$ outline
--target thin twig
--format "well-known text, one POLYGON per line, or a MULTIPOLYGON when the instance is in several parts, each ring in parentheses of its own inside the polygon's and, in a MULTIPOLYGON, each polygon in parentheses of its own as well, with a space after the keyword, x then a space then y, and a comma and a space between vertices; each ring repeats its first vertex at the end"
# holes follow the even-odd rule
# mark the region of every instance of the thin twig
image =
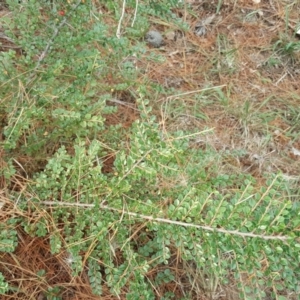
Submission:
POLYGON ((14 45, 5 46, 7 45, 1 45, 2 48, 11 48, 18 49, 22 47, 16 45, 15 46, 15 41, 4 34, 5 33, 0 32, 0 38, 3 39, 4 39, 10 42, 11 43, 13 43, 14 45))
POLYGON ((202 92, 211 90, 219 88, 225 87, 228 85, 224 84, 223 85, 210 87, 209 88, 205 88, 197 90, 190 91, 169 96, 167 98, 163 98, 157 101, 159 102, 164 100, 168 100, 177 99, 175 98, 180 97, 188 95, 202 92))
MULTIPOLYGON (((151 221, 156 222, 171 224, 180 226, 189 227, 200 229, 208 231, 221 233, 241 236, 244 237, 258 238, 266 240, 278 240, 285 241, 289 238, 286 236, 276 236, 262 235, 251 233, 240 232, 236 230, 228 230, 220 228, 214 228, 209 226, 199 225, 177 221, 175 221, 163 218, 157 218, 150 216, 145 215, 126 211, 114 208, 101 204, 100 207, 101 209, 113 211, 117 212, 121 214, 126 214, 130 216, 136 217, 151 221)), ((86 208, 92 208, 96 206, 93 204, 76 203, 48 201, 41 202, 46 205, 71 206, 81 207, 86 208)))
POLYGON ((136 111, 139 111, 139 109, 136 109, 134 106, 134 104, 125 102, 117 99, 112 98, 114 99, 108 99, 107 101, 118 104, 128 107, 136 111))
POLYGON ((122 13, 120 18, 119 21, 116 34, 117 38, 120 38, 121 36, 121 32, 120 34, 122 21, 124 17, 126 4, 126 0, 123 0, 122 13))
POLYGON ((288 74, 289 73, 285 73, 281 78, 279 78, 275 84, 275 86, 279 86, 278 85, 288 74))
POLYGON ((132 22, 131 27, 133 27, 137 16, 138 4, 138 0, 136 0, 136 4, 134 13, 134 17, 132 22))
POLYGON ((78 1, 71 11, 69 12, 67 16, 65 16, 59 24, 54 30, 53 34, 46 46, 42 53, 41 54, 35 67, 35 69, 38 69, 41 63, 45 58, 50 49, 50 48, 58 34, 60 29, 64 26, 67 21, 68 16, 75 10, 76 10, 79 5, 81 4, 81 0, 78 0, 78 1))

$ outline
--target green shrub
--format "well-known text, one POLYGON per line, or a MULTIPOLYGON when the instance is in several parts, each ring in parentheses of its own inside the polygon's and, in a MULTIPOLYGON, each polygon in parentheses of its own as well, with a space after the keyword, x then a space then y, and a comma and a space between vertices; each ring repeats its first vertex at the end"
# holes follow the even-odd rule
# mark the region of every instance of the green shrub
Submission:
MULTIPOLYGON (((155 290, 167 283, 175 281, 176 275, 171 266, 172 257, 176 252, 182 261, 192 266, 187 276, 196 279, 199 288, 205 287, 213 293, 218 283, 227 284, 231 275, 238 281, 244 297, 253 293, 264 298, 266 286, 272 288, 275 293, 283 288, 299 293, 299 207, 289 199, 283 176, 279 174, 267 180, 261 188, 250 174, 221 174, 218 162, 221 155, 212 150, 193 149, 190 144, 192 136, 205 134, 200 132, 163 132, 151 111, 151 92, 146 82, 137 82, 138 74, 130 64, 122 65, 125 57, 144 53, 143 45, 131 46, 130 37, 117 38, 101 17, 91 17, 95 12, 91 2, 73 6, 65 4, 67 25, 59 19, 55 7, 42 2, 28 1, 16 19, 6 20, 7 31, 12 35, 19 34, 18 43, 24 52, 20 57, 13 51, 2 53, 1 76, 3 105, 0 112, 4 123, 6 178, 12 178, 16 168, 13 164, 15 155, 26 155, 42 162, 33 170, 25 192, 18 196, 18 206, 26 212, 47 211, 44 216, 33 221, 24 217, 17 221, 30 236, 49 237, 52 254, 67 251, 69 256, 67 261, 75 277, 87 267, 91 286, 95 295, 101 295, 104 282, 118 296, 126 285, 128 299, 156 299, 155 290), (135 90, 140 116, 125 133, 121 126, 106 125, 107 116, 117 111, 117 107, 108 106, 108 101, 113 98, 111 91, 126 91, 135 90), (113 172, 103 174, 104 159, 109 153, 114 155, 113 172), (49 10, 47 22, 40 17, 40 8, 49 10), (106 83, 109 74, 115 79, 114 83, 106 83), (205 285, 206 278, 210 278, 210 285, 205 285), (244 273, 250 281, 244 282, 244 273), (155 277, 150 276, 151 271, 156 273, 155 277)), ((17 231, 13 228, 7 229, 10 224, 9 219, 1 231, 1 251, 13 252, 17 243, 17 231)), ((170 7, 152 4, 153 13, 162 7, 165 14, 170 7)), ((170 292, 163 295, 165 300, 176 297, 170 292)), ((15 1, 8 1, 12 9, 18 9, 15 1)))

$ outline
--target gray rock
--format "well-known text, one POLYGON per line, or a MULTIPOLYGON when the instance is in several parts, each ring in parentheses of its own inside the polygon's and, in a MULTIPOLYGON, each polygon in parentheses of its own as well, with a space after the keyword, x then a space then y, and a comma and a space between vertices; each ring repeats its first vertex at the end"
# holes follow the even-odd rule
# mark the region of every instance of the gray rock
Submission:
POLYGON ((154 47, 158 48, 162 46, 163 44, 163 38, 161 34, 157 31, 152 30, 148 32, 145 37, 146 41, 154 47))

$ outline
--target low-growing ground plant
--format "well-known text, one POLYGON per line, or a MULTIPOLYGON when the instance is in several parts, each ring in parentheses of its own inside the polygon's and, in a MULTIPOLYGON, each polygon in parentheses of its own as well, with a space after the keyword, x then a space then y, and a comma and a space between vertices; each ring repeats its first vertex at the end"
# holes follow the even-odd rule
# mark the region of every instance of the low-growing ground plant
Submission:
MULTIPOLYGON (((274 148, 279 139, 285 146, 298 141, 297 124, 299 109, 295 103, 297 96, 265 97, 258 103, 246 92, 241 106, 238 90, 244 86, 235 87, 222 83, 222 76, 235 81, 236 72, 243 72, 239 59, 239 45, 235 44, 229 32, 216 35, 213 59, 203 59, 213 67, 204 75, 186 60, 185 68, 191 66, 196 75, 206 79, 205 87, 189 91, 194 82, 187 71, 181 76, 171 73, 161 82, 158 76, 154 82, 151 74, 158 65, 172 64, 168 59, 179 53, 164 54, 164 49, 149 49, 142 37, 148 29, 140 24, 150 26, 149 18, 161 18, 176 28, 178 38, 189 35, 187 22, 177 10, 192 11, 194 7, 175 1, 148 2, 78 1, 11 1, 7 2, 7 15, 2 18, 5 35, 15 43, 16 48, 0 53, 1 103, 0 111, 1 133, 0 230, 0 293, 7 298, 26 299, 46 297, 50 299, 70 299, 75 296, 96 299, 109 295, 121 299, 240 299, 296 299, 300 292, 300 236, 299 175, 291 168, 284 168, 279 158, 270 164, 265 158, 276 151, 283 156, 287 148, 274 148), (279 104, 275 112, 268 109, 279 98, 289 106, 289 116, 279 104), (231 130, 228 141, 226 133, 216 136, 223 126, 231 130), (279 119, 289 125, 284 136, 279 119), (165 82, 175 82, 176 76, 182 78, 170 87, 165 82), (221 80, 216 84, 216 73, 221 80)), ((295 46, 276 42, 274 52, 290 51, 295 46)), ((198 58, 208 53, 189 46, 182 60, 191 52, 198 58)), ((290 163, 300 155, 294 145, 293 152, 284 158, 290 163)), ((222 12, 222 1, 215 1, 212 12, 222 12)), ((261 69, 259 80, 266 79, 261 69)), ((177 58, 171 62, 177 64, 177 58)))

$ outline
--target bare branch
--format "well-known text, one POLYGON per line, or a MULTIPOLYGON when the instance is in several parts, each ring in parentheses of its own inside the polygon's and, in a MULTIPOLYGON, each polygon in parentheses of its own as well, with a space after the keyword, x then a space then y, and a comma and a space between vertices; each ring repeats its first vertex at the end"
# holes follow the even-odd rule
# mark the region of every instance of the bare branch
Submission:
MULTIPOLYGON (((50 39, 45 48, 41 54, 35 67, 35 69, 39 68, 39 67, 41 63, 45 58, 50 49, 50 48, 58 34, 60 29, 64 26, 67 21, 67 17, 69 16, 65 16, 61 21, 57 27, 55 28, 51 38, 50 39)), ((76 10, 79 5, 81 4, 81 0, 78 0, 78 1, 71 11, 70 10, 69 14, 76 10)))
POLYGON ((120 38, 121 36, 121 27, 122 21, 124 17, 126 4, 126 0, 123 0, 122 13, 120 18, 119 21, 116 34, 117 38, 120 38))
POLYGON ((134 17, 132 22, 131 27, 133 27, 136 19, 138 7, 138 0, 136 0, 136 4, 134 13, 134 17))
MULTIPOLYGON (((208 226, 201 225, 197 225, 190 223, 181 222, 163 218, 157 218, 150 216, 139 214, 118 209, 110 207, 106 205, 101 204, 100 207, 101 209, 113 211, 117 212, 121 214, 127 214, 127 215, 155 222, 171 224, 180 226, 189 227, 200 229, 207 231, 222 233, 227 234, 236 235, 244 237, 258 238, 266 240, 278 240, 285 241, 289 238, 286 236, 276 236, 262 235, 251 233, 240 232, 236 230, 228 230, 220 228, 215 228, 208 226)), ((92 208, 96 206, 93 204, 74 203, 49 201, 43 201, 42 203, 46 205, 69 206, 73 206, 85 208, 92 208)))

